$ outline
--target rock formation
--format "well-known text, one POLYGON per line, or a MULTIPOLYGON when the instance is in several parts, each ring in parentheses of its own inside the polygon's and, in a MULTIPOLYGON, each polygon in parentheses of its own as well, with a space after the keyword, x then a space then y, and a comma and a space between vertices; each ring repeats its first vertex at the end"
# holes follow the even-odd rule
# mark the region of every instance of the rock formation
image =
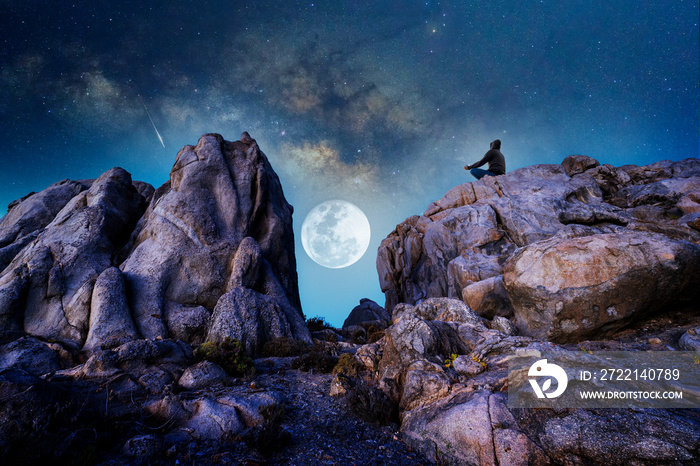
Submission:
POLYGON ((698 350, 700 242, 698 191, 700 187, 700 161, 660 162, 646 167, 601 165, 590 157, 570 156, 560 165, 538 165, 455 187, 420 215, 405 220, 381 243, 376 263, 387 309, 392 311, 392 323, 381 340, 358 348, 355 358, 375 375, 375 383, 398 404, 404 441, 438 464, 652 464, 697 461, 700 456, 699 418, 675 410, 581 409, 514 409, 507 406, 508 364, 521 351, 572 353, 586 358, 585 346, 603 350, 698 350))
MULTIPOLYGON (((23 222, 37 228, 27 236, 37 236, 18 251, 0 274, 0 327, 5 335, 21 333, 70 342, 76 345, 84 343, 89 329, 91 296, 97 278, 106 269, 114 265, 114 256, 127 241, 146 204, 145 200, 132 183, 130 175, 124 169, 116 168, 103 174, 86 189, 80 190, 81 183, 66 182, 48 188, 49 192, 32 196, 13 206, 2 222, 1 229, 13 231, 12 221, 24 211, 23 222), (62 194, 78 191, 42 229, 41 225, 46 223, 46 209, 38 209, 36 205, 46 205, 58 188, 63 188, 58 194, 62 194), (37 213, 41 217, 33 221, 29 215, 37 213)), ((62 204, 67 195, 54 200, 62 204)), ((19 239, 21 245, 25 236, 19 239)))
POLYGON ((366 326, 375 325, 381 328, 386 328, 391 322, 391 315, 386 310, 370 299, 364 298, 360 300, 360 304, 353 309, 345 320, 342 327, 346 329, 350 327, 364 325, 366 326))
MULTIPOLYGON (((145 338, 166 336, 169 322, 183 335, 182 326, 192 326, 196 333, 202 333, 202 307, 211 313, 222 295, 242 288, 283 302, 284 318, 298 333, 301 320, 292 227, 292 208, 285 200, 279 180, 254 140, 244 132, 240 142, 228 142, 218 135, 204 135, 196 147, 186 146, 179 152, 168 182, 159 189, 137 228, 128 247, 128 256, 121 265, 130 293, 130 303, 138 329, 145 338)), ((260 345, 265 341, 256 341, 255 345, 260 345)))
MULTIPOLYGON (((254 140, 245 132, 240 141, 228 142, 218 135, 204 135, 196 146, 186 146, 179 152, 168 182, 156 190, 116 167, 94 180, 64 181, 12 203, 0 226, 0 436, 0 460, 11 463, 162 462, 201 462, 259 462, 243 444, 278 442, 291 434, 279 430, 290 386, 304 388, 292 395, 302 419, 325 407, 313 423, 296 417, 304 431, 295 437, 297 458, 320 461, 332 458, 309 453, 306 443, 340 428, 341 441, 374 455, 353 434, 361 430, 318 390, 346 396, 384 422, 399 413, 401 438, 429 461, 445 464, 690 464, 700 459, 700 420, 693 410, 638 409, 514 409, 507 402, 509 364, 520 351, 588 354, 589 348, 636 351, 651 349, 697 351, 700 346, 700 315, 697 303, 700 272, 700 163, 697 159, 615 168, 582 156, 567 157, 561 165, 540 165, 458 186, 428 208, 424 215, 409 218, 383 241, 376 261, 387 309, 365 299, 350 313, 341 333, 329 328, 314 334, 314 348, 300 309, 292 228, 292 207, 286 202, 278 178, 254 140), (335 375, 305 375, 290 369, 302 360, 319 364, 338 360, 335 375), (250 379, 251 358, 272 347, 277 352, 308 352, 292 362, 293 357, 257 358, 254 366, 264 373, 250 379)), ((387 464, 405 464, 406 455, 387 464)))
MULTIPOLYGON (((385 337, 375 343, 361 346, 355 356, 370 372, 375 373, 378 386, 398 404, 401 414, 401 432, 404 440, 428 459, 439 464, 650 464, 697 460, 700 454, 700 441, 697 436, 700 420, 677 410, 575 409, 511 409, 507 397, 509 364, 518 352, 574 352, 579 359, 586 354, 577 347, 567 348, 526 336, 513 335, 513 331, 501 327, 499 315, 492 322, 479 316, 460 300, 448 298, 429 298, 415 306, 400 303, 394 308, 393 323, 386 331, 385 337)), ((615 342, 600 342, 601 347, 612 346, 614 350, 639 349, 640 342, 636 341, 631 345, 625 346, 615 342)), ((681 341, 677 348, 684 349, 685 342, 681 341)), ((694 336, 692 328, 686 335, 694 336)))
POLYGON ((64 181, 12 203, 0 226, 0 333, 7 338, 26 334, 62 342, 87 349, 118 346, 133 339, 175 338, 190 343, 231 338, 242 340, 252 353, 267 340, 285 335, 311 342, 300 309, 292 226, 292 207, 286 202, 279 180, 255 141, 245 132, 240 141, 230 142, 215 134, 204 135, 196 146, 185 146, 178 154, 168 182, 155 191, 146 183, 133 182, 127 172, 116 167, 93 181, 64 181), (225 332, 218 323, 220 314, 230 324, 225 332), (246 301, 231 298, 245 295, 246 301))
POLYGON ((560 165, 540 165, 523 168, 498 177, 488 177, 450 189, 443 198, 431 204, 423 215, 411 217, 402 223, 380 245, 376 264, 388 311, 403 303, 414 305, 432 296, 461 299, 483 317, 513 317, 521 333, 556 342, 563 342, 602 337, 664 307, 686 305, 697 311, 698 284, 700 275, 700 207, 698 193, 700 186, 700 161, 692 158, 678 162, 666 161, 643 167, 601 165, 590 157, 570 156, 560 165))
MULTIPOLYGON (((240 343, 252 355, 267 341, 281 336, 312 343, 300 306, 292 225, 292 206, 286 202, 278 177, 254 140, 244 132, 240 141, 230 142, 215 134, 204 135, 196 146, 186 146, 179 152, 168 182, 156 190, 146 183, 134 182, 127 171, 114 167, 95 180, 63 181, 12 203, 0 224, 0 419, 0 458, 35 463, 57 458, 71 463, 72 455, 85 455, 100 442, 111 444, 112 423, 158 421, 169 433, 164 437, 138 435, 123 443, 126 457, 162 450, 163 445, 222 440, 263 422, 259 408, 272 406, 284 399, 280 390, 224 390, 234 379, 211 361, 197 362, 191 347, 207 342, 209 352, 240 343), (86 424, 94 435, 88 442, 78 435, 86 424)), ((227 362, 246 369, 251 360, 243 353, 222 353, 227 362)))

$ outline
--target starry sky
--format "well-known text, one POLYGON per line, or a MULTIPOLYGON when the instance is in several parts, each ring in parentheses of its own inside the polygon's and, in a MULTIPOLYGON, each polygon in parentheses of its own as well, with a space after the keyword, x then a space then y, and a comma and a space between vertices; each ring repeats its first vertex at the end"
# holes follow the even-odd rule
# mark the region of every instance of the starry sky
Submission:
POLYGON ((287 199, 295 208, 294 224, 302 306, 307 317, 321 316, 338 327, 362 297, 384 304, 374 265, 380 241, 408 216, 420 213, 449 189, 471 179, 462 167, 481 158, 494 138, 501 139, 508 170, 538 163, 559 163, 569 154, 583 154, 614 165, 651 163, 699 156, 698 2, 694 0, 523 0, 419 0, 194 1, 102 0, 79 1, 3 0, 0 7, 0 206, 62 179, 90 179, 115 166, 124 167, 134 178, 159 186, 166 181, 178 149, 213 131, 235 141, 247 130, 266 154, 280 177, 287 199), (304 253, 299 234, 304 217, 316 204, 340 198, 360 206, 370 221, 373 237, 365 257, 346 269, 324 269, 304 253))

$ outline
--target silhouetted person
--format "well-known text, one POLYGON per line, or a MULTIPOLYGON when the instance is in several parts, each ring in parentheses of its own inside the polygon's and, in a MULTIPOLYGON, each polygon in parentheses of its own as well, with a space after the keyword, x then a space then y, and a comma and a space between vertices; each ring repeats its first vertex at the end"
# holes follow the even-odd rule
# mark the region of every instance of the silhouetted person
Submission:
POLYGON ((490 149, 478 163, 464 166, 465 170, 470 170, 470 172, 477 180, 487 175, 492 176, 502 175, 506 173, 506 168, 504 156, 500 151, 501 141, 497 139, 490 143, 490 149), (486 163, 489 165, 488 170, 485 170, 478 168, 486 163))

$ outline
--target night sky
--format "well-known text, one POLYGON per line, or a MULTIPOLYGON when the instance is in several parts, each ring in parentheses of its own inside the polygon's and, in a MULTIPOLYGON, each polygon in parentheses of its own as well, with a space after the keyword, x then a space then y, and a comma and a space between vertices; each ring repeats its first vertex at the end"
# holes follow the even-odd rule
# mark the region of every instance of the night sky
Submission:
POLYGON ((234 141, 246 130, 255 138, 279 175, 288 200, 295 208, 296 250, 303 310, 308 317, 321 316, 338 326, 363 296, 384 304, 375 267, 376 250, 381 240, 408 216, 420 213, 449 189, 471 179, 462 167, 481 158, 492 140, 500 137, 509 170, 537 163, 560 163, 568 154, 586 154, 611 165, 646 164, 665 159, 678 160, 699 155, 698 0, 438 1, 170 1, 166 2, 94 0, 82 2, 31 0, 3 0, 0 4, 0 139, 0 206, 59 180, 95 178, 116 165, 157 187, 166 181, 178 150, 212 131, 234 141), (311 261, 302 248, 299 232, 306 214, 319 202, 340 198, 360 206, 370 221, 373 237, 365 257, 346 269, 326 269, 311 261), (163 139, 164 149, 139 97, 140 95, 163 139))

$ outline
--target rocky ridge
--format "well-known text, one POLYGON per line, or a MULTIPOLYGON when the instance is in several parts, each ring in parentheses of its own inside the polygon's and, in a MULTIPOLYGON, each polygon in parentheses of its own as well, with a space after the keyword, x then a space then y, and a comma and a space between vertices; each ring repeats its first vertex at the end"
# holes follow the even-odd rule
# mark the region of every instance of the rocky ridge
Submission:
POLYGON ((179 152, 168 182, 156 190, 144 183, 134 182, 126 171, 116 167, 93 181, 62 181, 13 203, 0 226, 0 333, 7 338, 26 334, 83 349, 115 347, 138 338, 152 339, 172 337, 191 344, 235 338, 242 341, 254 353, 265 341, 285 335, 311 342, 300 309, 292 226, 292 207, 286 202, 279 180, 258 145, 246 132, 239 141, 229 142, 215 134, 204 135, 196 146, 186 146, 179 152), (258 315, 245 314, 254 309, 258 315))
POLYGON ((570 156, 560 165, 529 166, 498 177, 488 177, 450 189, 443 198, 431 204, 423 215, 411 217, 402 223, 381 243, 376 263, 388 311, 403 303, 414 305, 430 297, 447 297, 461 300, 482 317, 511 317, 522 334, 561 343, 603 337, 665 307, 688 306, 696 310, 700 261, 700 159, 689 159, 677 162, 666 161, 643 167, 602 165, 587 156, 570 156))

